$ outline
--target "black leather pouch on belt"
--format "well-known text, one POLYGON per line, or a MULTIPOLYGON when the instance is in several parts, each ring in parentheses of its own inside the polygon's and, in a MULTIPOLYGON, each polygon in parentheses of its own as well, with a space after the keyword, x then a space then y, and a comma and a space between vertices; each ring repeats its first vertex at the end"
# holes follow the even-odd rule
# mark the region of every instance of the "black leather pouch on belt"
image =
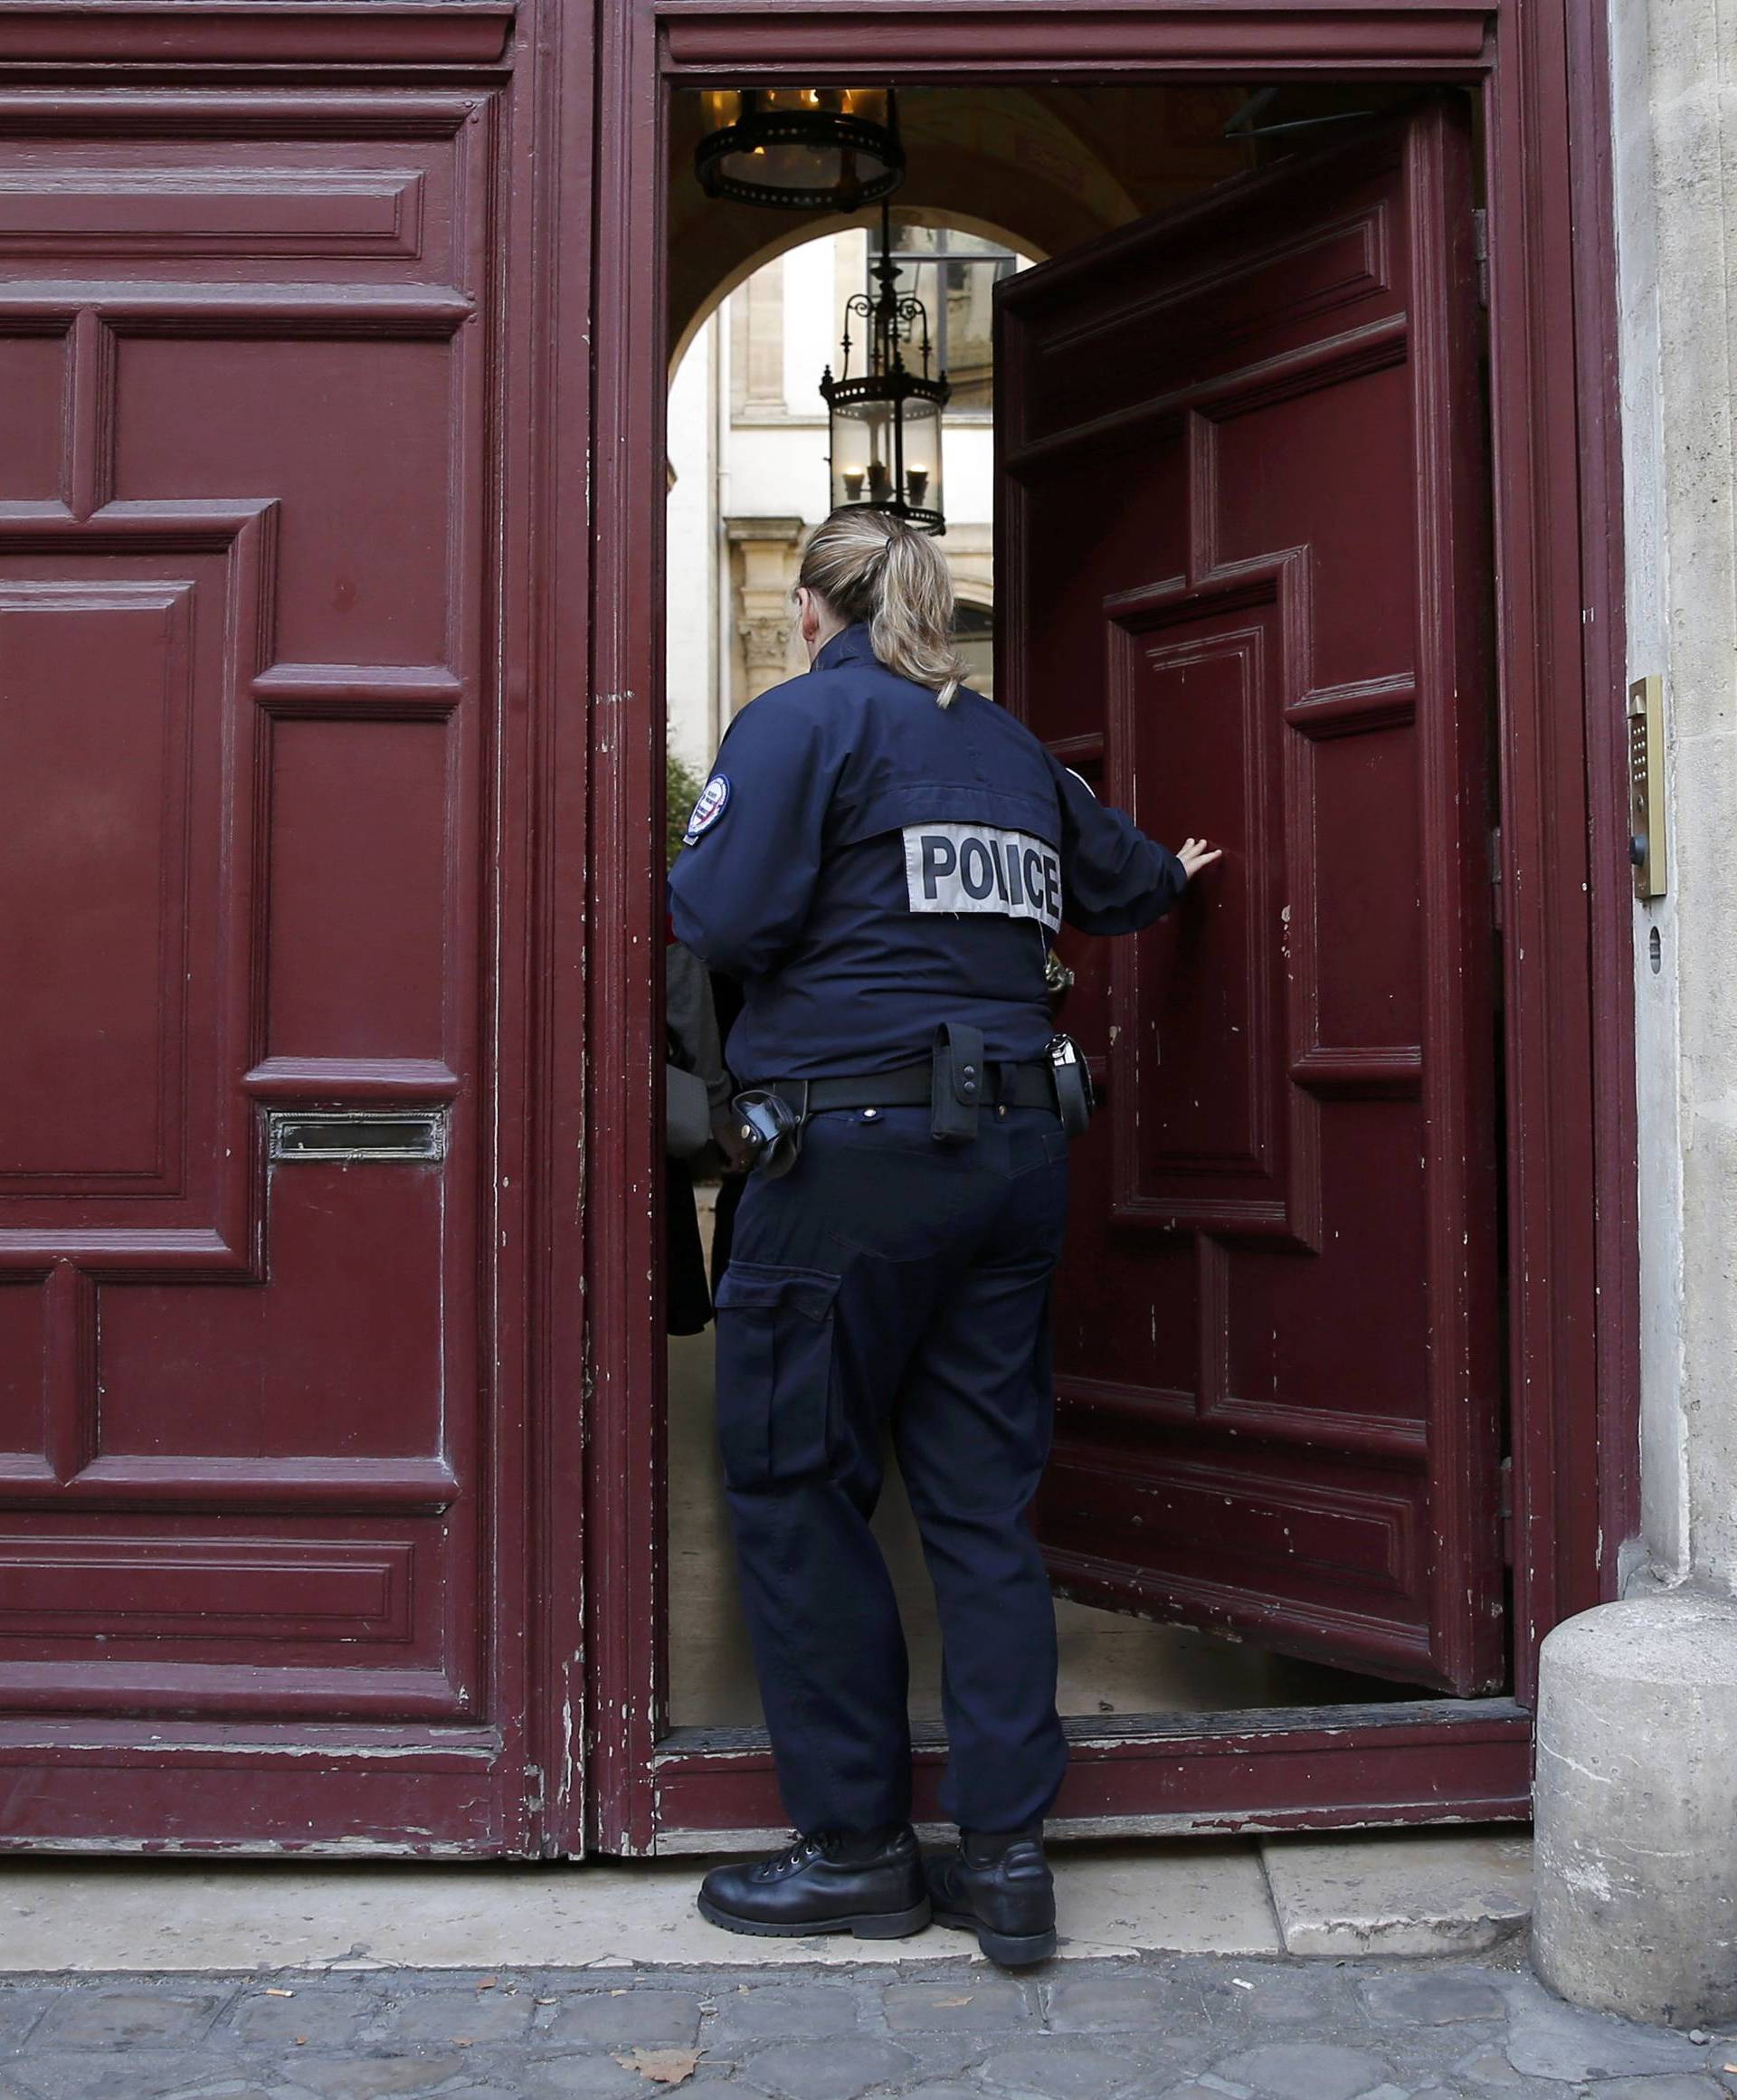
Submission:
POLYGON ((931 1135, 937 1143, 965 1143, 976 1138, 985 1080, 984 1039, 982 1030, 959 1023, 943 1023, 936 1031, 933 1055, 931 1135))

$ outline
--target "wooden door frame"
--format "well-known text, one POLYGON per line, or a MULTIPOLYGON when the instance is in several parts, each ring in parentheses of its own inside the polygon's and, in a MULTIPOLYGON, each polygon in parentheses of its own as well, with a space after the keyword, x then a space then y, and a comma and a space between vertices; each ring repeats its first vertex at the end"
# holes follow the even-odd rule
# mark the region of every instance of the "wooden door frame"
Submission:
MULTIPOLYGON (((585 1058, 587 1079, 585 1577, 590 1843, 609 1853, 686 1848, 779 1820, 766 1753, 752 1735, 656 1734, 664 1627, 662 1337, 657 1286, 658 1050, 652 964, 663 938, 658 871, 663 626, 659 507, 663 502, 665 119, 669 87, 824 74, 919 85, 1068 75, 1078 81, 1319 74, 1458 82, 1482 90, 1485 125, 1502 778, 1500 867, 1506 946, 1507 1263, 1513 1427, 1514 1699, 1191 1717, 1164 1728, 1081 1727, 1063 1816, 1093 1829, 1266 1826, 1524 1815, 1529 1799, 1531 1700, 1538 1641, 1555 1622, 1614 1593, 1617 1549, 1635 1528, 1638 1398, 1631 935, 1621 767, 1623 657, 1614 267, 1605 29, 1593 0, 608 0, 600 9, 592 385, 583 401, 568 360, 565 413, 593 417, 593 605, 585 1058)), ((929 1798, 937 1751, 919 1751, 919 1799, 929 1798)), ((571 1032, 552 1069, 577 1069, 571 1032)))

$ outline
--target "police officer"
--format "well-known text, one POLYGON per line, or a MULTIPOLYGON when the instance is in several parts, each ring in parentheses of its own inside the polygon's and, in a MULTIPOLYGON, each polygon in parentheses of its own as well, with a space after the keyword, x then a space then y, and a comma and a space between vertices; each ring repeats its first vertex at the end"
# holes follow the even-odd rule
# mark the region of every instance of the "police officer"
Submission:
POLYGON ((676 936, 744 989, 726 1054, 762 1149, 717 1296, 718 1426, 746 1615, 783 1799, 799 1840, 779 1855, 708 1874, 698 1904, 711 1923, 745 1934, 900 1937, 938 1920, 976 1931, 985 1954, 1010 1966, 1044 1959, 1056 1945, 1054 1895, 1040 1832, 1065 1769, 1052 1599, 1026 1515, 1049 1450, 1052 1405, 1047 1333, 1050 1278, 1062 1242, 1077 1060, 1053 1031, 1044 988, 1048 945, 1063 921, 1094 933, 1131 933, 1163 913, 1217 853, 1192 838, 1174 855, 1105 805, 1013 717, 963 686, 951 647, 952 583, 935 543, 884 513, 835 512, 811 537, 795 594, 812 670, 755 699, 733 723, 691 818, 669 887, 676 936), (870 1528, 888 1430, 922 1537, 942 1628, 949 1761, 942 1798, 962 1845, 924 1865, 911 1829, 906 1658, 893 1588, 870 1528))

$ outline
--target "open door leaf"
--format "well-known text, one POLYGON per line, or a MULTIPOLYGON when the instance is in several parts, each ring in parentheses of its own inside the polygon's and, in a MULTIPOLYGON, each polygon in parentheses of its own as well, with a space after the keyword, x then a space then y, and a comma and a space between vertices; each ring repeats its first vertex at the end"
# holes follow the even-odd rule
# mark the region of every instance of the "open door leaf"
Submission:
POLYGON ((1164 841, 1205 835, 1227 855, 1167 918, 1134 939, 1060 941, 1073 980, 1058 1015, 1103 1067, 1103 1117, 1075 1154, 1068 1250, 1055 1284, 1056 1444, 1032 1520, 1058 1588, 1077 1601, 1238 1636, 1257 1648, 1465 1696, 1500 1689, 1507 1672, 1499 1437, 1502 1401, 1495 984, 1488 866, 1494 707, 1473 132, 1461 100, 1434 98, 1011 277, 997 290, 998 599, 1003 608, 996 694, 1097 793, 1164 841))

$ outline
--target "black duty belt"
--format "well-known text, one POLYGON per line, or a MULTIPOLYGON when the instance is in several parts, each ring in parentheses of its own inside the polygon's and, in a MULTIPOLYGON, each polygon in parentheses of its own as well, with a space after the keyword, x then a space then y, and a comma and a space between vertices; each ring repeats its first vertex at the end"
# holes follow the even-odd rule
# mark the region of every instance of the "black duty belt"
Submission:
MULTIPOLYGON (((764 1091, 775 1094, 799 1114, 812 1115, 832 1110, 931 1106, 935 1082, 933 1064, 927 1061, 881 1073, 767 1082, 764 1091)), ((981 1099, 985 1107, 1011 1107, 1058 1109, 1055 1073, 1049 1059, 1017 1063, 984 1062, 981 1099)))
POLYGON ((1052 1036, 1042 1060, 1003 1063, 985 1058, 982 1030, 967 1024, 943 1021, 936 1030, 931 1060, 883 1073, 772 1081, 735 1097, 740 1136, 755 1146, 755 1171, 772 1180, 790 1172, 801 1153, 803 1126, 814 1115, 830 1111, 928 1107, 931 1137, 939 1145, 967 1143, 976 1139, 982 1108, 1033 1107, 1052 1110, 1069 1137, 1082 1135, 1091 1118, 1092 1095, 1086 1063, 1069 1036, 1052 1036))

